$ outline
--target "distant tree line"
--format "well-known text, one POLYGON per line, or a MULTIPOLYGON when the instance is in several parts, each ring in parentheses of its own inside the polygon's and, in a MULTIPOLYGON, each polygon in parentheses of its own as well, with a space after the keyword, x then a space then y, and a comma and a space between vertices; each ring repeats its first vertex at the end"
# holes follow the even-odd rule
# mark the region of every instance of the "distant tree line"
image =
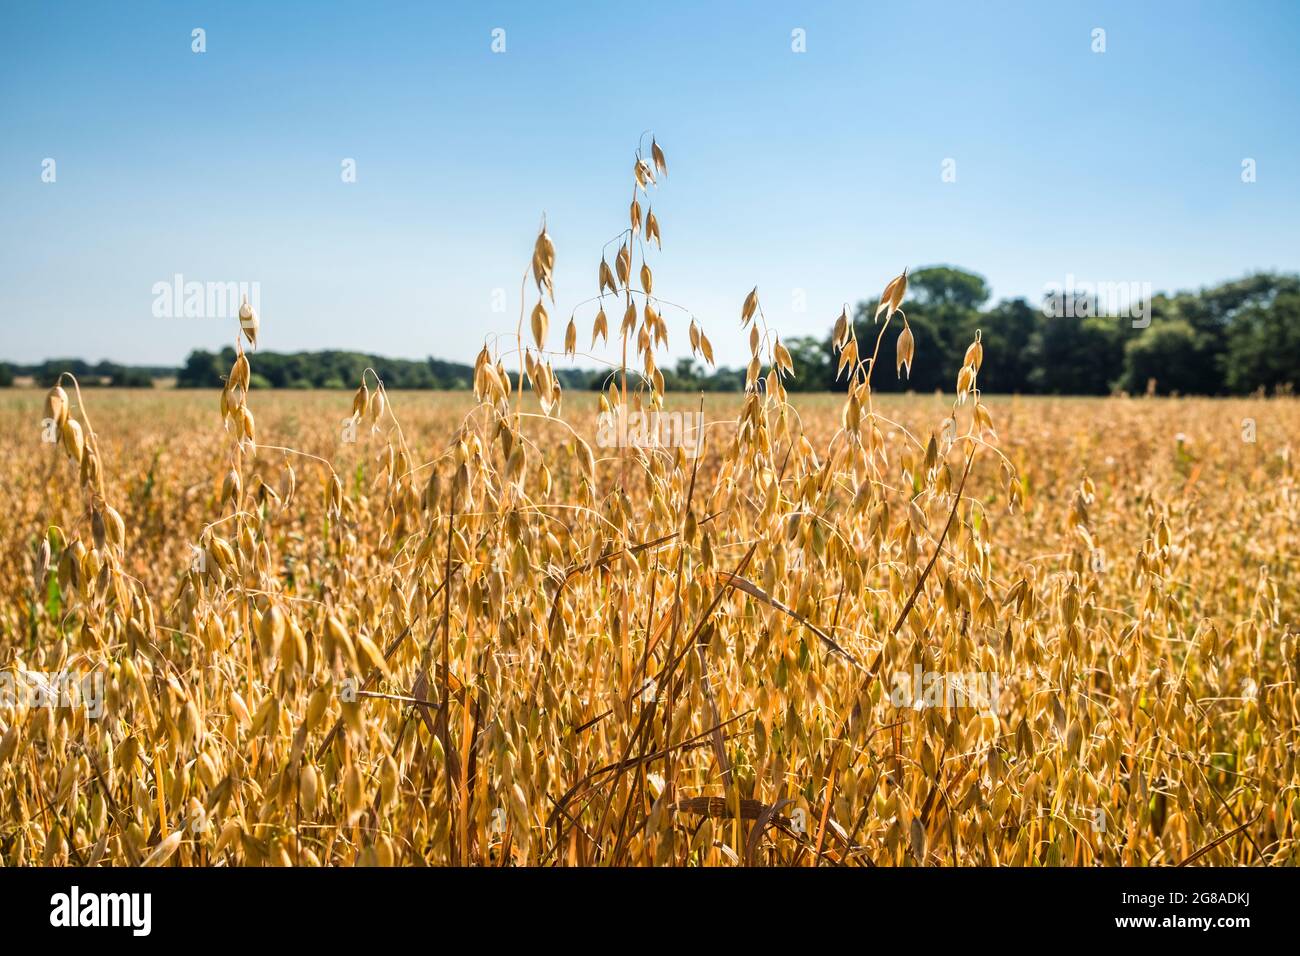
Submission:
MULTIPOLYGON (((915 361, 909 379, 896 377, 894 355, 898 324, 893 325, 882 342, 873 387, 882 391, 953 389, 964 351, 978 330, 985 345, 980 384, 989 393, 1106 394, 1115 391, 1219 395, 1288 390, 1300 380, 1300 274, 1261 273, 1195 292, 1155 295, 1142 304, 1141 317, 1100 315, 1103 305, 1080 294, 1063 309, 1061 297, 1035 305, 1020 297, 988 305, 990 291, 983 276, 948 266, 933 266, 911 273, 904 309, 915 340, 915 361)), ((254 388, 355 389, 367 368, 374 369, 389 389, 470 389, 473 377, 472 366, 431 358, 420 360, 392 359, 358 352, 326 351, 290 353, 257 352, 251 384, 254 388)), ((74 372, 83 386, 151 387, 155 378, 174 376, 181 388, 219 388, 235 359, 233 348, 215 352, 194 350, 180 370, 61 359, 30 366, 0 364, 0 386, 12 385, 16 376, 28 376, 48 388, 64 370, 74 372)), ((785 340, 797 370, 790 391, 842 390, 829 330, 826 336, 785 340)), ((740 391, 744 383, 743 369, 708 369, 688 357, 663 370, 666 388, 679 391, 740 391)), ((852 315, 861 353, 869 356, 880 327, 873 322, 876 300, 859 302, 852 315)), ((611 373, 560 367, 555 370, 566 390, 600 389, 608 384, 611 373)))
POLYGON ((75 375, 81 387, 110 387, 149 388, 154 387, 155 379, 168 377, 175 373, 175 369, 168 367, 142 366, 128 366, 107 361, 91 363, 81 359, 51 359, 35 365, 0 363, 0 387, 12 386, 16 377, 31 377, 36 384, 47 388, 55 384, 61 374, 69 372, 75 375))
MULTIPOLYGON (((361 383, 362 375, 367 368, 373 369, 390 389, 467 389, 472 387, 473 370, 471 366, 429 358, 422 360, 392 359, 358 352, 338 351, 289 353, 259 352, 250 357, 253 370, 250 383, 252 388, 325 389, 354 389, 361 383)), ((176 375, 177 388, 221 388, 236 357, 234 349, 228 347, 219 352, 193 351, 176 375)))
MULTIPOLYGON (((251 388, 350 389, 358 386, 366 369, 373 369, 389 389, 421 389, 466 390, 472 388, 473 366, 430 358, 420 360, 393 359, 364 353, 340 351, 291 353, 258 352, 252 359, 251 388)), ((743 388, 744 370, 721 369, 708 374, 689 359, 680 359, 674 369, 663 370, 667 387, 671 390, 739 391, 743 388)), ((183 367, 175 372, 177 388, 220 388, 235 359, 235 351, 228 347, 219 352, 197 351, 191 353, 183 367)), ((564 388, 574 390, 600 389, 606 386, 611 373, 561 367, 554 369, 564 388)), ((517 383, 515 371, 508 371, 512 385, 517 383)))

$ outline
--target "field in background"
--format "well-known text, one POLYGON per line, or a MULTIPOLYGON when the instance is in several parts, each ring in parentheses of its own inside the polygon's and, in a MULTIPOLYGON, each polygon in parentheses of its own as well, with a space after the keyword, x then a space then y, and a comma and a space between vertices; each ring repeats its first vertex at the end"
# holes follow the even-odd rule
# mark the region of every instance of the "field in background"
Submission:
MULTIPOLYGON (((104 714, 0 701, 0 860, 6 862, 342 863, 364 862, 993 864, 1295 863, 1300 801, 1296 689, 1300 514, 1292 444, 1300 432, 1297 400, 983 398, 993 422, 962 486, 965 444, 926 458, 953 396, 878 396, 879 484, 862 492, 852 459, 837 459, 845 395, 791 396, 790 441, 773 428, 771 455, 734 451, 741 395, 706 398, 707 445, 696 463, 657 452, 631 467, 597 440, 596 395, 566 393, 562 420, 524 417, 522 460, 467 393, 390 393, 384 414, 346 438, 351 395, 249 392, 259 450, 245 457, 235 500, 259 518, 207 525, 230 512, 230 444, 215 392, 86 391, 108 501, 123 519, 116 561, 95 560, 116 542, 95 525, 66 454, 41 440, 42 391, 0 393, 0 668, 18 682, 22 671, 106 675, 104 714), (52 525, 49 576, 32 575, 52 525), (1008 512, 1009 480, 1018 481, 1022 508, 1008 512), (574 434, 595 454, 588 473, 574 434)), ((668 409, 694 410, 689 396, 667 395, 668 409)))

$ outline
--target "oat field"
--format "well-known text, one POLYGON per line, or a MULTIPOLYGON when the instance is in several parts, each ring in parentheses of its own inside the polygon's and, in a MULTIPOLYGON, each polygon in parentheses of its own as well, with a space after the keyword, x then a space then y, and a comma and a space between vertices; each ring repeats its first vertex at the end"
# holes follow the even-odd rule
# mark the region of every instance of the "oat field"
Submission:
POLYGON ((1291 442, 1300 430, 1295 401, 988 399, 1001 453, 981 447, 963 484, 963 446, 926 466, 925 445, 949 411, 951 398, 904 396, 878 402, 878 476, 842 451, 841 396, 806 397, 769 452, 737 447, 735 398, 710 398, 703 455, 675 466, 669 454, 631 455, 627 481, 616 450, 584 463, 574 436, 595 444, 595 396, 568 395, 565 422, 529 418, 513 474, 500 437, 468 395, 391 394, 386 424, 341 443, 350 398, 336 394, 252 394, 260 442, 297 448, 304 456, 258 447, 237 494, 224 485, 229 442, 214 393, 96 393, 87 398, 101 467, 104 504, 118 513, 102 527, 63 449, 40 444, 41 394, 19 391, 3 397, 2 659, 11 680, 25 671, 105 674, 103 713, 7 705, 0 713, 0 857, 6 863, 139 863, 152 857, 215 865, 316 863, 749 864, 1118 864, 1295 862, 1297 510, 1291 442), (924 672, 996 674, 1001 692, 991 708, 896 705, 891 692, 918 663, 924 672), (1020 485, 1021 507, 1008 512, 1007 461, 1020 485), (192 568, 196 544, 214 559, 204 574, 192 568), (1255 442, 1242 441, 1242 419, 1256 422, 1255 442))
MULTIPOLYGON (((1127 865, 1296 863, 1300 809, 1296 676, 1300 538, 1294 448, 1300 412, 1296 399, 1029 399, 980 395, 978 340, 944 394, 872 396, 871 380, 913 362, 900 275, 884 289, 875 342, 836 327, 847 394, 787 395, 788 357, 751 292, 730 322, 672 325, 703 356, 726 334, 750 342, 749 389, 742 395, 665 395, 655 362, 670 333, 647 260, 659 227, 635 202, 612 267, 600 261, 600 296, 562 333, 550 329, 551 240, 541 232, 527 282, 537 305, 519 323, 520 349, 484 348, 472 393, 388 393, 372 374, 354 394, 247 391, 256 323, 237 328, 242 350, 223 392, 52 390, 0 394, 0 660, 7 695, 0 705, 0 861, 7 865, 1127 865), (703 413, 698 443, 608 440, 600 413, 703 413), (603 332, 613 358, 608 392, 561 392, 551 367, 603 332)), ((664 169, 637 159, 634 196, 664 169)))

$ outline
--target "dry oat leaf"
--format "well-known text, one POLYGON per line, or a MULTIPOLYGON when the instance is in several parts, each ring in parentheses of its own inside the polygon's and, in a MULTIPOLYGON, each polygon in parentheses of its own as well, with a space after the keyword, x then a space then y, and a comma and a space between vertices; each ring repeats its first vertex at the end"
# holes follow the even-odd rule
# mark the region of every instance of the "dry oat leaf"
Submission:
POLYGON ((140 864, 143 867, 156 867, 161 866, 167 862, 179 847, 184 836, 184 832, 180 830, 175 830, 159 842, 140 864))
POLYGON ((752 582, 738 575, 728 572, 719 572, 719 579, 723 584, 745 592, 787 615, 813 632, 827 648, 859 668, 861 664, 857 659, 824 631, 805 617, 772 597, 752 582))

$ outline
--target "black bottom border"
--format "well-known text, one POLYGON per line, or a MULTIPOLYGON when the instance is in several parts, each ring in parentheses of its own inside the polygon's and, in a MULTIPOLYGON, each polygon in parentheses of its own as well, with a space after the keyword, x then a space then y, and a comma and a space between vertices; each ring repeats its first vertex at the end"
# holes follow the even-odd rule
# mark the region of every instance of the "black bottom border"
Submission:
MULTIPOLYGON (((991 937, 1074 941, 1105 937, 1180 938, 1197 933, 1219 943, 1262 928, 1276 933, 1294 926, 1296 869, 1225 868, 1077 869, 673 870, 451 869, 27 869, 0 869, 0 913, 7 941, 28 938, 83 943, 99 938, 127 945, 237 942, 246 945, 325 943, 335 947, 447 940, 447 929, 488 929, 495 948, 502 934, 527 934, 527 942, 542 943, 550 927, 556 943, 572 942, 575 931, 594 941, 641 935, 686 919, 731 938, 751 930, 769 944, 774 928, 794 934, 820 930, 900 932, 925 945, 991 937), (140 936, 130 927, 53 926, 70 921, 74 886, 80 907, 99 912, 87 894, 149 894, 149 933, 140 936), (1042 930, 1051 936, 1022 936, 1042 930)), ((129 912, 143 923, 142 896, 129 912)), ((120 896, 104 912, 123 908, 120 896)))

